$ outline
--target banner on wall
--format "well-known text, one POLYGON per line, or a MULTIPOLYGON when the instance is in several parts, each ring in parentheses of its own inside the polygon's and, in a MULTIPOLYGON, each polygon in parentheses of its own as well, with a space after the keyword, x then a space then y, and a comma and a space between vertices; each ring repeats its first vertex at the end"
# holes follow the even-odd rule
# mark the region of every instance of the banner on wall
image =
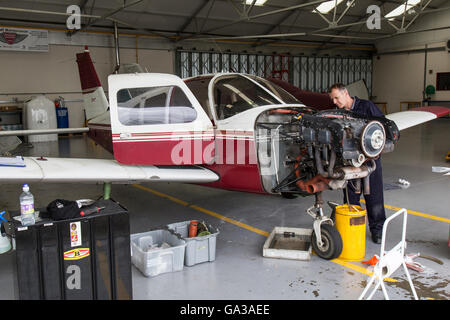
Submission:
POLYGON ((48 31, 46 30, 25 29, 7 28, 0 28, 0 50, 5 51, 19 51, 42 52, 49 52, 48 35, 48 31))

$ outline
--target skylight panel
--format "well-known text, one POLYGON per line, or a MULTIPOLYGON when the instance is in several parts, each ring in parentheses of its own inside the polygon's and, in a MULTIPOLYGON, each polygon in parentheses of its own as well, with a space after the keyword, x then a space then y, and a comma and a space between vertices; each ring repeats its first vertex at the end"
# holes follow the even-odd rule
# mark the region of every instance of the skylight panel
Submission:
POLYGON ((340 3, 344 1, 345 0, 331 0, 322 3, 313 10, 313 12, 317 11, 323 14, 327 14, 328 13, 335 8, 335 6, 339 5, 340 3))
MULTIPOLYGON (((260 6, 264 5, 265 2, 267 2, 267 0, 256 0, 255 4, 253 5, 260 6)), ((245 2, 247 5, 251 5, 253 2, 253 0, 245 0, 245 2)))
POLYGON ((421 0, 407 0, 406 2, 400 5, 396 8, 387 14, 386 13, 385 18, 391 18, 396 17, 403 14, 405 13, 403 12, 407 11, 416 5, 420 3, 421 0), (406 7, 406 11, 405 8, 405 6, 406 7))

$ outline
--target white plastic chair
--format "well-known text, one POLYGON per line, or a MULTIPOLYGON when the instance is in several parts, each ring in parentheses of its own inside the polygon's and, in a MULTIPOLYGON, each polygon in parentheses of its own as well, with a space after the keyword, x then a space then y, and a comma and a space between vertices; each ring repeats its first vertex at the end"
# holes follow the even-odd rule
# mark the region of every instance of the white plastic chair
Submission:
POLYGON ((362 300, 375 280, 376 284, 375 287, 368 298, 370 300, 379 287, 381 286, 385 299, 389 301, 389 298, 384 283, 384 279, 389 277, 402 265, 406 275, 415 299, 419 300, 417 295, 405 262, 406 236, 407 212, 405 208, 403 208, 395 213, 386 220, 383 227, 379 262, 375 265, 373 274, 370 278, 364 290, 358 300, 362 300), (401 241, 390 250, 386 252, 385 249, 385 244, 386 232, 389 222, 401 214, 403 214, 403 224, 402 237, 401 241))

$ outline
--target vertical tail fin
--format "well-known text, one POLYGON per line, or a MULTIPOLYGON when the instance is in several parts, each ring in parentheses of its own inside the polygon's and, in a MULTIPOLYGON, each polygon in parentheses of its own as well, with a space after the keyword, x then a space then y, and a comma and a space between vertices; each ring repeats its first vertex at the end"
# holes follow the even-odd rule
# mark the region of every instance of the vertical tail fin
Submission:
POLYGON ((79 73, 86 115, 86 120, 90 120, 106 112, 108 108, 108 102, 93 64, 87 45, 84 52, 76 54, 79 73))

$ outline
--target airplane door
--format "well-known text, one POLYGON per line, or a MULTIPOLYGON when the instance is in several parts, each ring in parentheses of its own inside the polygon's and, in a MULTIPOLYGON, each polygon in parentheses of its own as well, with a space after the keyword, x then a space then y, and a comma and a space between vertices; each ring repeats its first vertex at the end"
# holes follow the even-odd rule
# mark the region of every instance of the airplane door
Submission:
POLYGON ((117 74, 108 76, 110 110, 114 157, 119 162, 124 164, 145 165, 175 165, 206 164, 211 162, 214 156, 214 133, 212 123, 193 94, 179 77, 168 74, 136 73, 134 74, 117 74))

